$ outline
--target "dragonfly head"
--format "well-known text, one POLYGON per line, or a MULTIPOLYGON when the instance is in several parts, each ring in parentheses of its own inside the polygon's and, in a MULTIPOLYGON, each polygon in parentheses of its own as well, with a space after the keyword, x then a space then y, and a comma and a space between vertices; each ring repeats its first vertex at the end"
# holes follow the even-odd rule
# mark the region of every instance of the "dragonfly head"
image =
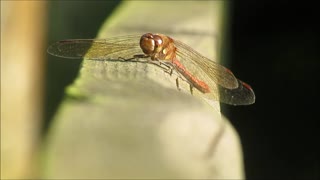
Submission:
POLYGON ((143 52, 147 55, 151 56, 151 58, 154 58, 155 55, 162 51, 163 40, 162 40, 161 36, 155 34, 149 33, 145 33, 147 34, 142 35, 140 39, 140 46, 143 52))

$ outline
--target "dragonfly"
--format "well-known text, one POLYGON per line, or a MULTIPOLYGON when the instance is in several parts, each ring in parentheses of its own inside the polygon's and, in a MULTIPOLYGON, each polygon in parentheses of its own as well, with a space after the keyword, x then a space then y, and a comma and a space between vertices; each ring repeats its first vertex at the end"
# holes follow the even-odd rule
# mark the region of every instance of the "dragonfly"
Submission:
MULTIPOLYGON (((236 78, 232 72, 227 68, 218 63, 207 58, 189 46, 178 40, 172 38, 163 34, 153 33, 147 33, 142 35, 133 35, 121 36, 104 39, 70 39, 58 41, 49 46, 47 52, 52 55, 59 57, 71 59, 81 59, 83 58, 91 60, 126 59, 131 59, 134 57, 146 57, 150 59, 150 62, 161 62, 175 71, 185 79, 190 86, 190 89, 195 88, 201 93, 203 97, 209 99, 232 105, 249 105, 255 103, 255 95, 253 90, 250 85, 236 78)), ((178 88, 178 77, 176 81, 178 88)))

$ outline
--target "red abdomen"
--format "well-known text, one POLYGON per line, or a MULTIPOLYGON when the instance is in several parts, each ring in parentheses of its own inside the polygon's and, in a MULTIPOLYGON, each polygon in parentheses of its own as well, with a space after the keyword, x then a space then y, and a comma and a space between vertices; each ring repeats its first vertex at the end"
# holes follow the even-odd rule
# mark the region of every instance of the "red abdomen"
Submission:
POLYGON ((195 77, 188 71, 186 69, 175 57, 172 61, 172 62, 175 66, 177 71, 185 77, 189 82, 190 83, 201 92, 204 93, 209 93, 210 91, 209 86, 204 82, 200 80, 195 77))

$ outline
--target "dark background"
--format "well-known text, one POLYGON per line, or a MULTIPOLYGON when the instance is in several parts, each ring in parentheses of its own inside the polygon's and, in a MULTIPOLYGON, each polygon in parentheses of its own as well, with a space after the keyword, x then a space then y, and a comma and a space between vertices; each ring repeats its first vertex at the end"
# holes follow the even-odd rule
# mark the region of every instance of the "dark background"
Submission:
POLYGON ((255 105, 242 107, 228 107, 230 113, 227 115, 234 125, 239 133, 243 147, 247 179, 320 179, 319 149, 318 149, 319 139, 316 135, 317 128, 316 124, 318 104, 317 89, 319 82, 319 52, 316 48, 319 42, 316 38, 320 31, 317 26, 320 22, 316 15, 317 10, 315 5, 302 1, 286 3, 282 1, 236 1, 232 4, 231 27, 231 34, 232 70, 238 77, 251 85, 255 91, 257 99, 255 105))
MULTIPOLYGON (((291 3, 267 1, 235 1, 231 3, 230 32, 231 55, 227 55, 231 60, 231 69, 238 77, 252 86, 255 91, 257 99, 255 104, 250 106, 224 106, 229 113, 225 115, 230 119, 240 135, 244 153, 245 168, 247 179, 320 179, 319 173, 318 138, 316 138, 316 130, 317 86, 320 81, 318 73, 320 59, 316 50, 316 36, 320 31, 316 26, 318 23, 315 6, 307 2, 291 3)), ((74 1, 66 1, 62 2, 50 1, 49 6, 49 31, 48 44, 60 39, 73 38, 94 38, 99 28, 105 19, 120 2, 110 1, 77 1, 76 7, 74 1), (59 31, 54 27, 62 27, 59 31), (51 27, 50 24, 60 24, 51 27), (86 11, 93 8, 95 11, 86 11)), ((65 86, 71 83, 76 76, 80 65, 80 61, 69 61, 49 56, 47 65, 46 106, 44 133, 50 124, 50 121, 62 99, 65 86)))

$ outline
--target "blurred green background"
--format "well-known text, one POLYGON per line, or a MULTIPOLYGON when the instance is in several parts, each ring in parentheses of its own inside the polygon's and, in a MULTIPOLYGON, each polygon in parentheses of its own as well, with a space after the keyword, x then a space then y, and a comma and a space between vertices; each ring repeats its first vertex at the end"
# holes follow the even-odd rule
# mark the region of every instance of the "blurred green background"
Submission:
MULTIPOLYGON (((100 27, 104 21, 120 3, 120 1, 48 1, 48 45, 56 41, 64 39, 94 39, 100 27)), ((65 87, 73 82, 77 75, 81 61, 77 60, 67 60, 48 55, 47 56, 48 59, 46 67, 46 75, 47 79, 45 82, 46 92, 45 111, 44 117, 45 121, 44 128, 44 132, 46 131, 50 121, 63 97, 65 87)))

